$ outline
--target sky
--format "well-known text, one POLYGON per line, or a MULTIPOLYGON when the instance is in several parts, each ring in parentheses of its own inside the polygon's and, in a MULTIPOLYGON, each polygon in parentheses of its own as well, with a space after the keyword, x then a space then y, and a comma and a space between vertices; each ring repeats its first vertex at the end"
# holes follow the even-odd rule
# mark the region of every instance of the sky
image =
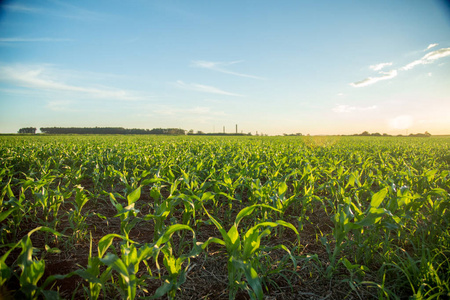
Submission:
POLYGON ((450 133, 450 5, 443 1, 402 0, 396 1, 271 1, 265 0, 195 1, 109 0, 87 1, 38 0, 34 1, 0 1, 0 133, 13 133, 24 127, 78 127, 175 128, 207 132, 234 132, 237 123, 239 132, 275 135, 296 133, 309 134, 353 134, 365 131, 393 134, 422 133, 426 131, 434 135, 450 133))

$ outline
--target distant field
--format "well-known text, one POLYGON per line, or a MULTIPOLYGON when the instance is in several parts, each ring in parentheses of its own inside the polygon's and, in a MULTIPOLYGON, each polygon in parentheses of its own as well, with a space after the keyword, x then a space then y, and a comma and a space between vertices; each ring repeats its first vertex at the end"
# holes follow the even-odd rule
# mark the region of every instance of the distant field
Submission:
POLYGON ((408 297, 446 299, 450 296, 450 136, 434 136, 430 138, 394 137, 254 137, 160 136, 0 136, 0 237, 1 297, 8 293, 16 298, 65 299, 146 299, 161 297, 175 299, 404 299, 408 297))

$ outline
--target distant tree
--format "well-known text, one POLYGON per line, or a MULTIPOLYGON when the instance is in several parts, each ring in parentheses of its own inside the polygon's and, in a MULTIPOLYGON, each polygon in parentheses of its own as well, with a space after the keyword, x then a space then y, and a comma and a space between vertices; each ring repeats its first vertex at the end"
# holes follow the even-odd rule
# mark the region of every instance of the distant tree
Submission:
POLYGON ((165 129, 161 128, 151 129, 153 130, 135 128, 131 129, 127 129, 120 127, 83 127, 85 128, 77 127, 44 127, 40 129, 42 133, 51 134, 162 134, 179 135, 183 135, 187 132, 185 130, 177 128, 167 128, 165 129))
POLYGON ((413 134, 412 133, 408 136, 415 137, 430 137, 431 135, 430 133, 426 131, 425 133, 421 133, 413 134))
POLYGON ((373 133, 370 135, 375 136, 381 136, 381 134, 377 132, 378 133, 373 133))
POLYGON ((370 133, 367 131, 362 132, 360 135, 363 136, 370 136, 370 133))
POLYGON ((32 127, 28 127, 24 128, 20 128, 18 132, 20 134, 35 134, 36 132, 36 128, 32 127))

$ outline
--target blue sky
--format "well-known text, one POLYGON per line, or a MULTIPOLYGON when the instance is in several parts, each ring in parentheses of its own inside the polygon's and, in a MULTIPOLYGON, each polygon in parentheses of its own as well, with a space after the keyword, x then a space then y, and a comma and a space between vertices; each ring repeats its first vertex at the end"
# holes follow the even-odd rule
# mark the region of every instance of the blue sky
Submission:
POLYGON ((428 131, 433 134, 450 134, 450 10, 444 1, 146 1, 76 1, 38 0, 34 1, 2 1, 0 11, 0 133, 16 132, 21 127, 69 126, 73 127, 110 126, 142 128, 173 127, 207 132, 222 131, 233 132, 237 123, 240 131, 273 135, 286 133, 321 134, 350 134, 364 131, 394 134, 428 131))

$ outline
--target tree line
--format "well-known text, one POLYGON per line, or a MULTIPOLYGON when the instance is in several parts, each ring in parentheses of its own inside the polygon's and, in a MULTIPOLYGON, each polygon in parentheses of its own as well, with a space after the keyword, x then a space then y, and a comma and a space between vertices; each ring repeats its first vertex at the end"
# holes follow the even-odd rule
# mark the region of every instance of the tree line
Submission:
MULTIPOLYGON (((174 128, 155 128, 150 130, 148 129, 137 129, 139 128, 128 129, 121 127, 42 127, 40 129, 41 133, 48 134, 155 134, 178 135, 183 135, 187 133, 184 129, 174 128)), ((21 128, 17 133, 27 133, 36 134, 36 128, 29 127, 27 128, 21 128)))
MULTIPOLYGON (((360 134, 353 134, 353 136, 393 136, 385 133, 382 134, 378 133, 370 133, 367 131, 365 131, 360 134)), ((415 137, 429 137, 432 135, 427 131, 424 132, 426 133, 418 133, 414 134, 412 133, 406 136, 415 137)), ((396 136, 405 136, 400 134, 396 136)))
POLYGON ((36 128, 32 127, 25 127, 27 128, 22 128, 17 132, 20 134, 35 134, 36 132, 36 128))

